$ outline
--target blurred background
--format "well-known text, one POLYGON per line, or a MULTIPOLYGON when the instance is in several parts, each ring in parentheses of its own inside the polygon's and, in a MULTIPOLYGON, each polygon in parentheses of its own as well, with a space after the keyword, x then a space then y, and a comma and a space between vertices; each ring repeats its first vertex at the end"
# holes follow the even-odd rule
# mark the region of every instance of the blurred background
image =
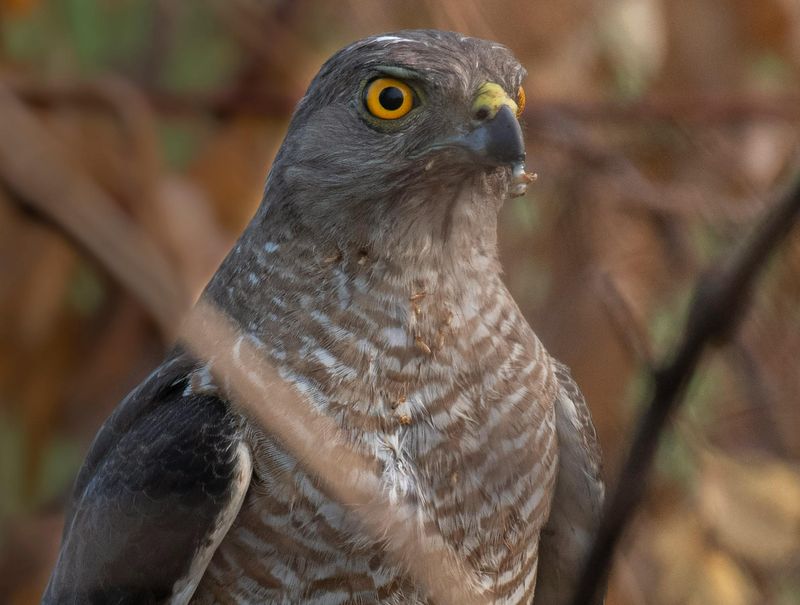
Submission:
MULTIPOLYGON (((648 386, 648 366, 665 355, 678 337, 692 285, 713 260, 726 255, 800 169, 800 2, 796 0, 547 0, 527 1, 115 0, 0 0, 0 603, 37 603, 60 540, 63 504, 92 436, 119 400, 158 364, 185 312, 254 211, 292 108, 323 61, 339 47, 365 35, 408 27, 453 29, 508 44, 528 69, 525 123, 530 168, 540 176, 526 196, 506 203, 500 233, 507 283, 548 349, 571 366, 593 409, 612 483, 648 386)), ((770 263, 742 330, 704 363, 662 445, 646 501, 616 557, 608 604, 800 604, 800 232, 770 263)))

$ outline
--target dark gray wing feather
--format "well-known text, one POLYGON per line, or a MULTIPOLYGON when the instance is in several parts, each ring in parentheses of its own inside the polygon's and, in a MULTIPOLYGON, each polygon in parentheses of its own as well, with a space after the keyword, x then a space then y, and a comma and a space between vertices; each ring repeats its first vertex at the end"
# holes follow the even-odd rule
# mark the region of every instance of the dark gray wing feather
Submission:
MULTIPOLYGON (((554 361, 556 374, 562 390, 556 404, 557 433, 559 446, 559 462, 558 475, 549 518, 541 536, 537 584, 534 601, 536 605, 561 605, 568 602, 597 529, 604 498, 604 486, 601 476, 602 469, 600 448, 587 404, 565 365, 554 361)), ((598 602, 586 605, 598 605, 604 601, 601 597, 598 602)))
POLYGON ((58 559, 43 599, 43 604, 141 604, 166 602, 182 589, 181 600, 188 600, 199 577, 205 568, 197 563, 210 557, 208 550, 227 530, 240 504, 250 477, 249 452, 241 445, 241 419, 213 392, 196 393, 187 386, 197 365, 190 357, 177 352, 121 403, 99 432, 78 477, 67 515, 58 559))

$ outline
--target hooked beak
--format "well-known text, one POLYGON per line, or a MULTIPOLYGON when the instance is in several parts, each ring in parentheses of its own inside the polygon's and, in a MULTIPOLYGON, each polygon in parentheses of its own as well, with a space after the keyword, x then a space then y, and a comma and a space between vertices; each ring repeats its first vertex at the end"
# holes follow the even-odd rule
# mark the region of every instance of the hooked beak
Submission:
POLYGON ((487 82, 479 89, 472 106, 472 114, 475 120, 473 128, 469 132, 452 137, 434 146, 438 148, 450 147, 464 149, 479 163, 491 167, 508 166, 512 168, 513 186, 511 192, 512 196, 524 195, 527 185, 535 180, 535 175, 525 172, 525 161, 526 155, 522 130, 516 117, 517 105, 498 84, 487 82))
POLYGON ((481 121, 474 129, 467 133, 451 139, 452 144, 460 146, 469 151, 481 162, 491 166, 513 165, 517 163, 524 163, 526 155, 521 127, 508 105, 502 105, 493 117, 481 121))

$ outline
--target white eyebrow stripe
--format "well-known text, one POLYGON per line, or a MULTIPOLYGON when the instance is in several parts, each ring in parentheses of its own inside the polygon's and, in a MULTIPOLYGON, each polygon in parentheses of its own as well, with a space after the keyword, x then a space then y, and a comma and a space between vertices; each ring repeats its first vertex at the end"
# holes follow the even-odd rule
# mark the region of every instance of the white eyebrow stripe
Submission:
POLYGON ((396 36, 380 36, 372 39, 373 42, 384 42, 388 43, 407 42, 412 43, 416 41, 413 40, 396 36))

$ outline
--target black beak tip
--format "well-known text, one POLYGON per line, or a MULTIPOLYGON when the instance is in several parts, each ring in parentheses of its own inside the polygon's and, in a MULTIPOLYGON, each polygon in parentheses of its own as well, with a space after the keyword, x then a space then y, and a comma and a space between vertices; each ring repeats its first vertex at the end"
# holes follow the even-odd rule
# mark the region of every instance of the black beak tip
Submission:
POLYGON ((486 154, 489 159, 501 165, 512 165, 517 163, 524 162, 526 155, 521 127, 515 115, 507 105, 503 105, 492 119, 482 125, 487 131, 486 154))

